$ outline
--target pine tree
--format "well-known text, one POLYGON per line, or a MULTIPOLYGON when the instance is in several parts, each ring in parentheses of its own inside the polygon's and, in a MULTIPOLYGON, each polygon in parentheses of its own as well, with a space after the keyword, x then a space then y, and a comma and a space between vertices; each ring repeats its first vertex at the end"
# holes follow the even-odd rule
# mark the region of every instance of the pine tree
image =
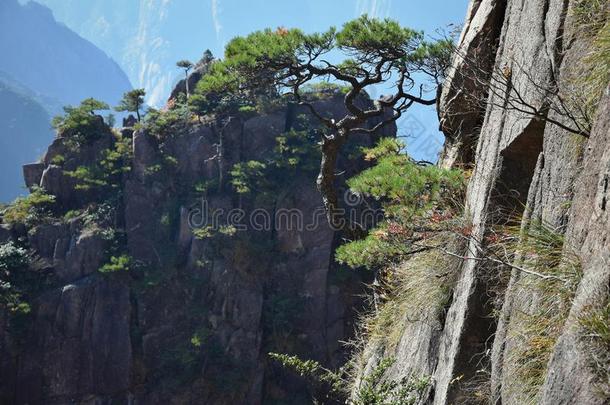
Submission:
POLYGON ((185 74, 185 82, 186 96, 188 100, 189 94, 189 84, 188 77, 189 71, 194 67, 193 63, 187 60, 181 60, 176 63, 177 67, 181 68, 184 70, 185 74))
POLYGON ((139 123, 141 121, 141 117, 140 110, 144 103, 144 98, 146 94, 145 89, 135 89, 128 92, 124 93, 123 97, 119 105, 114 109, 117 111, 135 112, 139 123))
POLYGON ((350 135, 356 133, 373 133, 397 119, 413 104, 434 105, 436 101, 436 87, 442 79, 450 58, 452 44, 448 41, 426 42, 423 33, 402 27, 396 21, 372 19, 365 15, 344 25, 340 31, 334 28, 322 33, 306 34, 297 29, 269 29, 233 39, 226 47, 224 60, 214 63, 209 73, 198 83, 197 94, 202 96, 218 94, 253 94, 271 88, 278 94, 289 95, 299 104, 304 106, 327 127, 321 138, 322 158, 317 182, 331 225, 343 228, 341 218, 336 215, 338 211, 338 198, 334 187, 337 157, 350 135), (303 90, 307 84, 330 80, 348 87, 344 100, 348 113, 338 119, 329 118, 324 110, 319 112, 303 90), (364 108, 359 101, 373 85, 392 85, 394 94, 376 101, 374 107, 364 108), (331 54, 345 56, 344 62, 332 64, 327 56, 331 54), (371 128, 367 125, 374 118, 378 124, 371 128))

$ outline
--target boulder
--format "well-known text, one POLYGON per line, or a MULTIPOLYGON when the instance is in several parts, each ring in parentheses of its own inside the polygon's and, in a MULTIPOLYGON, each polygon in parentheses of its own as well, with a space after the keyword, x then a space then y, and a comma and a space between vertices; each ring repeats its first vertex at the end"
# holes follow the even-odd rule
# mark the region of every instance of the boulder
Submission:
POLYGON ((105 263, 106 255, 105 250, 107 243, 102 236, 97 230, 86 230, 75 239, 71 240, 67 251, 63 250, 62 246, 58 245, 58 249, 54 252, 54 257, 59 265, 56 269, 57 274, 60 279, 67 282, 81 278, 94 273, 105 263))
POLYGON ((27 164, 23 166, 23 174, 26 187, 32 191, 36 187, 40 187, 43 174, 45 167, 45 163, 33 163, 31 164, 27 164))
POLYGON ((138 130, 133 135, 133 173, 138 179, 143 180, 146 175, 148 168, 157 162, 157 147, 152 137, 144 130, 138 130))
POLYGON ((130 114, 122 120, 123 128, 133 128, 137 123, 138 122, 135 116, 131 114, 130 114))
POLYGON ((48 193, 56 197, 56 201, 65 206, 70 206, 75 205, 75 201, 80 200, 80 192, 75 189, 76 183, 74 179, 64 174, 64 170, 62 167, 54 165, 49 165, 44 170, 40 184, 43 189, 48 193))

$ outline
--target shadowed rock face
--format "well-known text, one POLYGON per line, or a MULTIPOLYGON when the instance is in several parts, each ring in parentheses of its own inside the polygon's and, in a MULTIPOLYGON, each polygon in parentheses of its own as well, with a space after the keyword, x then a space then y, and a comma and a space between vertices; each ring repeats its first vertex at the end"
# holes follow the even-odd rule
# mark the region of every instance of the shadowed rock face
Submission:
MULTIPOLYGON (((6 311, 1 312, 2 335, 0 340, 1 366, 0 398, 7 403, 53 404, 98 402, 256 404, 278 401, 310 401, 306 385, 269 360, 267 352, 294 353, 336 368, 345 362, 346 353, 340 342, 352 336, 355 312, 361 305, 362 280, 358 274, 335 266, 332 255, 337 236, 328 226, 321 209, 321 199, 315 187, 316 167, 299 167, 265 180, 270 184, 250 195, 239 195, 232 190, 230 172, 236 163, 252 160, 268 161, 277 145, 277 137, 296 126, 305 111, 290 105, 259 115, 234 115, 208 120, 209 124, 189 124, 162 137, 152 136, 146 129, 121 131, 132 136, 133 154, 129 172, 121 177, 119 198, 109 223, 122 234, 119 249, 132 257, 134 265, 128 272, 102 274, 97 270, 108 262, 110 252, 116 252, 116 239, 108 239, 107 223, 92 227, 86 214, 78 214, 69 219, 53 219, 29 229, 19 226, 2 230, 2 240, 23 237, 51 282, 30 297, 32 309, 26 327, 17 331, 16 320, 6 311), (250 227, 231 236, 217 232, 208 237, 194 234, 193 227, 212 223, 213 214, 224 210, 221 221, 231 209, 242 209, 247 217, 257 209, 270 213, 300 212, 303 225, 281 220, 259 230, 250 227)), ((42 185, 55 194, 61 211, 95 205, 88 212, 101 212, 102 195, 75 189, 76 181, 64 172, 92 163, 116 142, 113 136, 102 128, 99 137, 72 152, 64 135, 55 140, 40 164, 27 165, 23 170, 29 186, 42 185), (53 164, 57 155, 65 156, 62 165, 53 164)), ((365 166, 363 161, 350 159, 343 155, 338 168, 346 172, 337 185, 343 190, 345 179, 365 166)), ((317 101, 318 107, 337 115, 345 113, 341 96, 335 95, 317 101)), ((371 145, 381 134, 353 136, 353 145, 371 145)), ((383 133, 391 137, 396 130, 390 126, 383 133)))
MULTIPOLYGON (((525 99, 535 104, 546 102, 539 89, 556 87, 565 92, 573 90, 572 72, 581 70, 588 39, 572 25, 570 10, 577 2, 560 0, 518 1, 472 0, 459 44, 459 51, 443 87, 439 105, 440 123, 448 138, 440 165, 446 167, 475 163, 465 202, 468 223, 473 225, 471 239, 482 240, 492 227, 522 218, 522 226, 542 223, 551 228, 563 239, 564 255, 578 255, 583 274, 573 300, 567 303, 565 324, 560 324, 546 361, 535 371, 541 374, 532 394, 520 381, 520 364, 515 360, 524 347, 523 316, 536 314, 541 292, 520 287, 524 274, 507 266, 491 266, 480 260, 465 260, 457 266, 457 276, 450 305, 442 310, 423 313, 422 318, 408 324, 394 352, 371 342, 365 351, 366 366, 361 374, 367 376, 383 356, 396 356, 396 363, 385 375, 389 378, 423 374, 432 376, 434 385, 424 402, 441 405, 487 403, 516 405, 525 403, 554 404, 604 404, 610 399, 599 388, 600 380, 591 367, 590 348, 584 342, 579 319, 593 306, 608 302, 609 269, 608 206, 609 131, 608 94, 600 101, 591 136, 587 137, 569 132, 552 122, 503 107, 503 93, 485 86, 485 78, 472 82, 471 64, 488 66, 489 71, 508 73, 512 85, 519 89, 525 99), (497 284, 489 285, 490 277, 501 272, 511 276, 497 284), (472 105, 472 95, 485 99, 486 103, 472 105), (495 312, 489 303, 493 301, 500 304, 495 312), (426 349, 424 354, 412 348, 426 349)), ((548 117, 565 125, 571 122, 566 116, 551 112, 548 117)), ((481 259, 476 242, 470 241, 469 254, 481 259)))

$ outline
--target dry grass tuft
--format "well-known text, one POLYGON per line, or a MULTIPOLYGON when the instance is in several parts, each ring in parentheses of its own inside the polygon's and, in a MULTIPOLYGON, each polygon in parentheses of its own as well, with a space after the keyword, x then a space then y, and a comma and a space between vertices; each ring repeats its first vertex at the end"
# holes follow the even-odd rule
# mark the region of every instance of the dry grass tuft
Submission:
POLYGON ((383 302, 378 306, 378 310, 365 318, 363 323, 365 332, 370 340, 381 341, 386 350, 392 351, 400 341, 405 323, 426 319, 432 314, 443 309, 449 298, 454 283, 452 279, 454 274, 447 268, 447 259, 440 251, 433 250, 417 255, 392 269, 388 274, 383 286, 383 302))
MULTIPOLYGON (((363 371, 372 357, 378 354, 382 358, 393 357, 409 323, 416 322, 438 323, 441 329, 441 320, 454 288, 461 261, 445 254, 439 249, 432 249, 417 254, 384 272, 382 285, 378 289, 378 300, 375 310, 362 315, 359 323, 360 329, 358 338, 353 341, 353 353, 349 366, 352 381, 356 382, 363 375, 363 371)), ((442 245, 453 251, 460 251, 461 244, 455 236, 448 232, 436 236, 428 241, 430 245, 442 245)))
POLYGON ((606 297, 607 302, 589 306, 581 315, 579 319, 579 323, 581 327, 581 338, 589 360, 589 364, 595 375, 596 379, 596 384, 599 390, 600 397, 610 401, 610 291, 606 297))
MULTIPOLYGON (((593 120, 600 100, 610 81, 610 0, 578 0, 572 10, 575 27, 578 35, 586 40, 587 44, 583 61, 579 69, 572 73, 574 88, 569 90, 583 95, 581 108, 585 111, 589 120, 593 120)), ((568 93, 568 97, 573 96, 568 93)))
POLYGON ((531 224, 528 230, 520 235, 517 243, 508 249, 518 253, 520 266, 540 275, 521 273, 512 290, 519 308, 513 315, 508 336, 510 342, 504 362, 512 368, 513 381, 506 389, 518 397, 521 404, 537 404, 540 388, 544 382, 547 372, 547 366, 557 340, 562 332, 566 320, 577 288, 581 278, 581 270, 580 261, 565 244, 562 233, 543 224, 531 224))

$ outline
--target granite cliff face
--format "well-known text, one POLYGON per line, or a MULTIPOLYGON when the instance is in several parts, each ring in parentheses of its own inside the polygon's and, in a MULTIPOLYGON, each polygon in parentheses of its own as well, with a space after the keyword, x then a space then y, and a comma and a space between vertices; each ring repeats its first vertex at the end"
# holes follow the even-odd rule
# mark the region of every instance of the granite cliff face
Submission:
MULTIPOLYGON (((55 197, 52 213, 36 220, 2 225, 2 243, 26 247, 31 260, 28 268, 13 269, 14 274, 32 277, 39 289, 23 288, 30 308, 26 311, 1 311, 1 397, 3 403, 55 404, 72 403, 175 403, 254 404, 288 401, 302 403, 310 401, 307 386, 267 358, 267 352, 295 353, 333 367, 344 364, 346 353, 339 342, 352 335, 355 311, 361 306, 362 278, 332 263, 337 234, 327 226, 315 182, 318 155, 314 146, 295 167, 285 166, 278 177, 270 178, 253 193, 236 193, 230 182, 237 163, 257 160, 272 166, 280 137, 298 130, 317 137, 315 120, 298 107, 281 104, 264 113, 244 112, 183 122, 160 135, 152 129, 124 129, 121 136, 107 128, 100 118, 92 123, 91 136, 75 150, 70 133, 59 134, 40 163, 24 166, 24 177, 29 188, 40 187, 55 197), (89 189, 76 173, 85 166, 92 170, 121 145, 128 147, 122 161, 124 170, 89 189), (106 264, 117 264, 121 257, 130 257, 129 271, 101 272, 106 264), (232 211, 245 214, 237 223, 248 227, 243 230, 227 225, 232 211), (255 212, 280 215, 249 220, 255 212)), ((344 114, 341 94, 327 94, 315 103, 333 115, 344 114)), ((365 162, 343 158, 340 164, 347 175, 361 169, 365 162)), ((354 145, 371 145, 382 133, 354 137, 354 145)), ((396 129, 388 126, 383 135, 392 136, 396 129)), ((20 280, 10 279, 18 289, 20 280)))
MULTIPOLYGON (((341 237, 327 226, 315 186, 318 129, 312 118, 297 106, 274 103, 255 113, 250 110, 204 117, 182 116, 176 99, 186 86, 181 82, 170 99, 169 109, 145 127, 112 132, 99 118, 92 119, 86 140, 62 132, 40 162, 24 166, 24 178, 44 212, 9 210, 0 229, 3 284, 0 350, 0 398, 6 403, 210 403, 217 404, 312 403, 310 387, 269 359, 268 352, 295 354, 336 370, 347 362, 356 366, 352 398, 374 385, 418 378, 416 404, 608 404, 610 250, 608 204, 610 169, 610 94, 605 82, 584 116, 574 109, 570 95, 583 95, 581 78, 594 50, 593 28, 582 30, 581 7, 589 0, 473 0, 438 104, 441 127, 447 138, 439 166, 464 169, 470 179, 457 225, 434 236, 437 249, 425 249, 389 269, 404 284, 400 303, 377 283, 370 318, 385 316, 382 333, 367 335, 349 353, 340 342, 359 336, 356 314, 365 308, 361 298, 370 273, 348 272, 332 260, 341 237), (226 221, 236 213, 250 220, 244 231, 226 221), (276 223, 277 212, 289 215, 276 223)), ((385 128, 384 133, 355 136, 340 160, 342 176, 337 185, 344 192, 344 179, 362 170, 366 163, 350 156, 350 148, 372 144, 381 136, 395 136, 396 127, 385 128)), ((317 95, 316 107, 338 117, 345 113, 341 96, 332 91, 317 95)), ((201 68, 191 76, 190 89, 204 72, 201 68)), ((608 25, 608 14, 600 8, 601 27, 608 25)))
MULTIPOLYGON (((554 0, 526 1, 472 0, 456 54, 439 102, 441 126, 447 138, 440 166, 473 168, 464 207, 468 246, 442 270, 454 273, 449 301, 438 306, 428 300, 428 310, 419 312, 420 318, 406 322, 398 343, 392 346, 372 338, 362 354, 361 376, 368 376, 382 357, 396 357, 395 365, 385 373, 386 379, 421 374, 431 376, 432 385, 420 402, 438 404, 492 403, 497 404, 602 404, 608 402, 607 350, 594 345, 588 319, 592 312, 608 306, 610 273, 607 205, 608 179, 609 94, 607 86, 591 117, 592 130, 584 132, 566 130, 578 124, 566 111, 554 108, 553 96, 586 92, 576 86, 575 71, 581 78, 591 51, 591 28, 583 29, 577 20, 578 6, 607 17, 605 1, 596 12, 591 2, 554 0), (520 229, 515 236, 525 247, 540 223, 552 235, 557 263, 571 261, 574 272, 532 275, 522 270, 558 268, 564 266, 542 261, 536 264, 530 249, 518 249, 500 260, 490 254, 508 236, 497 229, 520 229), (509 98, 518 93, 533 108, 515 108, 509 98)), ((417 265, 417 257, 403 264, 408 267, 417 265)), ((607 315, 599 315, 599 322, 608 325, 607 315)))

